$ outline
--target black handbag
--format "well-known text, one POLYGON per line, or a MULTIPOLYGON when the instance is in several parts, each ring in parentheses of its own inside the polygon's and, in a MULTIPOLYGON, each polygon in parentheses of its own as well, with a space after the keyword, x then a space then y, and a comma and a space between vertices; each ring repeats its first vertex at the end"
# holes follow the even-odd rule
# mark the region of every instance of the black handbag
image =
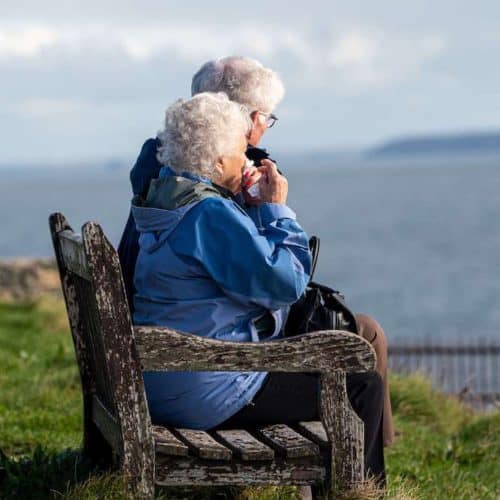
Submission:
MULTIPOLYGON (((346 305, 344 296, 339 292, 316 282, 310 281, 303 295, 291 306, 284 330, 285 337, 321 330, 345 330, 359 334, 354 314, 346 305)), ((319 238, 313 236, 310 241, 310 245, 312 256, 312 265, 311 280, 314 274, 319 254, 319 238)))

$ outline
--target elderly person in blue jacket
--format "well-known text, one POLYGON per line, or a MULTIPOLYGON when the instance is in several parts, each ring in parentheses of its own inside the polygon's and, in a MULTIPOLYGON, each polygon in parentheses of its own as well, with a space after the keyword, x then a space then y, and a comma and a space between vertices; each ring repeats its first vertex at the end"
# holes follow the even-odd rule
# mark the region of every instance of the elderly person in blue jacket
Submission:
MULTIPOLYGON (((295 220, 295 214, 286 205, 287 183, 268 159, 258 172, 268 181, 260 185, 260 204, 253 220, 232 198, 241 191, 249 122, 240 106, 221 94, 202 93, 185 102, 179 100, 167 110, 158 156, 164 166, 158 180, 153 180, 145 199, 135 198, 132 211, 140 236, 140 248, 135 271, 134 324, 163 325, 202 336, 231 341, 259 341, 259 337, 274 338, 280 333, 287 307, 299 298, 308 283, 311 261, 307 236, 295 220), (259 331, 259 324, 264 324, 263 332, 259 331)), ((150 373, 145 378, 153 420, 166 421, 173 425, 210 429, 233 415, 252 399, 265 377, 265 373, 234 373, 150 373)))
MULTIPOLYGON (((263 160, 261 167, 248 169, 245 153, 247 146, 246 138, 251 125, 247 110, 229 100, 225 94, 201 93, 187 101, 177 101, 166 111, 165 128, 159 135, 160 145, 157 158, 164 165, 157 179, 152 181, 146 195, 134 197, 132 211, 140 236, 140 248, 135 271, 134 324, 166 326, 205 337, 238 342, 256 342, 278 338, 289 307, 305 290, 312 268, 307 236, 296 220, 295 214, 286 204, 288 185, 270 160, 263 160), (234 198, 249 184, 258 185, 259 193, 251 198, 255 209, 246 212, 234 198)), ((289 422, 318 418, 320 384, 317 375, 249 372, 144 372, 144 379, 152 420, 156 423, 199 429, 255 423, 289 422)), ((384 474, 382 431, 383 388, 380 376, 375 372, 350 375, 346 384, 351 403, 365 423, 365 454, 368 471, 380 476, 384 474)))

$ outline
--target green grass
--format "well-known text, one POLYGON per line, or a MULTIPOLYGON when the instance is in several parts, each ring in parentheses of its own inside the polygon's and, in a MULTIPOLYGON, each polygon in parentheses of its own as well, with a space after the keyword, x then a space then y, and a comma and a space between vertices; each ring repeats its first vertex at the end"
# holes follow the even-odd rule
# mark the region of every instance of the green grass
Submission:
POLYGON ((48 452, 56 452, 65 447, 78 447, 81 440, 81 402, 79 377, 76 369, 71 338, 66 328, 66 324, 61 322, 60 317, 65 311, 58 302, 45 302, 38 304, 13 305, 0 303, 0 447, 8 456, 17 457, 32 454, 38 445, 48 452))
MULTIPOLYGON (((55 299, 44 298, 41 302, 30 304, 0 304, 0 498, 60 498, 83 499, 103 498, 116 499, 125 497, 124 483, 118 478, 98 471, 80 455, 82 416, 80 385, 63 304, 55 299)), ((404 378, 393 376, 391 382, 398 440, 386 453, 389 488, 387 497, 396 499, 500 499, 500 413, 481 415, 465 410, 456 399, 446 397, 432 389, 428 381, 418 376, 404 378)), ((163 494, 163 498, 238 498, 245 500, 293 499, 296 495, 295 488, 273 488, 170 490, 163 494)))
POLYGON ((414 376, 406 378, 392 377, 394 411, 396 416, 396 427, 401 433, 397 444, 386 453, 389 479, 393 487, 401 484, 414 489, 422 498, 479 499, 500 499, 500 413, 496 412, 486 415, 475 414, 463 408, 457 400, 446 397, 432 389, 429 382, 422 377, 414 376))

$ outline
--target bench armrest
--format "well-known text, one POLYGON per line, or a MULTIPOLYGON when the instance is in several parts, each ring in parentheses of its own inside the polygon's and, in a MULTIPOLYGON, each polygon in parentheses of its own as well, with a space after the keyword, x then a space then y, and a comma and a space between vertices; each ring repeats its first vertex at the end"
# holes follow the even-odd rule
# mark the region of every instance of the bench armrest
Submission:
POLYGON ((147 326, 136 326, 133 331, 143 371, 271 371, 293 372, 330 372, 334 371, 355 372, 366 371, 375 369, 376 356, 373 347, 360 336, 349 332, 332 330, 314 332, 298 336, 261 342, 237 342, 209 339, 191 334, 183 333, 165 327, 147 326))
POLYGON ((331 482, 334 494, 341 490, 347 490, 364 481, 364 424, 351 407, 346 390, 346 372, 361 372, 375 369, 376 356, 373 347, 360 336, 344 331, 320 331, 283 339, 259 342, 234 342, 209 339, 163 327, 136 326, 133 331, 143 371, 252 371, 321 372, 320 416, 331 447, 331 455, 326 478, 331 482))

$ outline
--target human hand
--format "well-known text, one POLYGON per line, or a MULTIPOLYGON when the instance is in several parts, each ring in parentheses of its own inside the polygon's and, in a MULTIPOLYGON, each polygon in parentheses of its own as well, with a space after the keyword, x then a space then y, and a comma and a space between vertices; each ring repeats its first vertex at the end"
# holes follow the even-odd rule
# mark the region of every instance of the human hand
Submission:
POLYGON ((258 170, 261 174, 261 178, 259 179, 260 197, 260 201, 269 203, 286 204, 288 189, 288 180, 278 172, 275 164, 271 161, 267 159, 262 160, 261 165, 258 170))

